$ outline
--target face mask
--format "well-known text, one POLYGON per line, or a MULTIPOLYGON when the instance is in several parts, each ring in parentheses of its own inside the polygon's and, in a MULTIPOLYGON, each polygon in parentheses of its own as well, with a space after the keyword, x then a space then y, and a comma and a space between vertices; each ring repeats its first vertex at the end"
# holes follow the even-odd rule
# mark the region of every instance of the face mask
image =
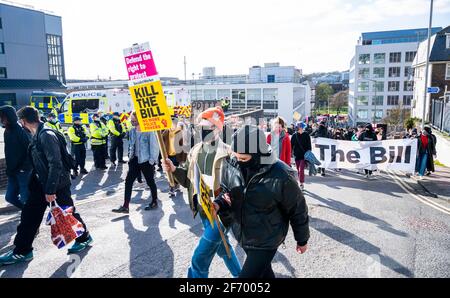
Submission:
POLYGON ((214 140, 214 130, 210 129, 201 129, 201 135, 203 144, 204 143, 209 143, 214 140))
POLYGON ((260 165, 260 161, 259 163, 260 158, 259 156, 255 154, 256 155, 252 155, 252 159, 247 162, 243 162, 239 161, 238 163, 240 168, 243 169, 259 169, 260 165))

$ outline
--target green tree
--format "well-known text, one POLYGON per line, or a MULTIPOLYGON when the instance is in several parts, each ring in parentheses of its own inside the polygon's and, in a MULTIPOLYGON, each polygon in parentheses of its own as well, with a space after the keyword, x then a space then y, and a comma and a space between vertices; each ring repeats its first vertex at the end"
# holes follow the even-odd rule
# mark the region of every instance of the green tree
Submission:
POLYGON ((320 83, 316 88, 316 102, 320 103, 319 104, 319 106, 323 106, 325 102, 326 104, 330 98, 334 93, 334 91, 332 87, 328 84, 324 83, 320 83))
POLYGON ((342 91, 338 93, 333 96, 330 102, 330 107, 337 110, 337 114, 340 114, 341 110, 346 107, 348 107, 348 102, 349 92, 347 89, 346 91, 342 91))

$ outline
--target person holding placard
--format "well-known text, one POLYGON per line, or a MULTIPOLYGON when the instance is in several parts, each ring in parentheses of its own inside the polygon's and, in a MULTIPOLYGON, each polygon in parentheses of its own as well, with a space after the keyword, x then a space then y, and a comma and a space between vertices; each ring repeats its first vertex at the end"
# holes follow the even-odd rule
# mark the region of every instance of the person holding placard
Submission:
POLYGON ((188 272, 188 278, 208 278, 209 272, 209 268, 213 259, 216 254, 222 258, 233 277, 238 277, 241 271, 241 265, 234 251, 229 242, 227 234, 231 219, 229 215, 225 212, 221 214, 221 218, 220 230, 216 220, 211 217, 211 210, 206 205, 212 205, 211 198, 220 193, 221 174, 222 164, 225 159, 229 157, 230 149, 219 137, 223 130, 225 117, 221 108, 216 107, 207 110, 199 115, 197 119, 197 129, 196 133, 201 136, 202 142, 194 146, 189 153, 186 163, 182 166, 176 168, 170 159, 163 160, 163 167, 166 172, 173 173, 176 181, 182 186, 188 189, 190 206, 195 216, 199 214, 204 227, 204 232, 196 249, 192 258, 192 262, 188 272), (227 248, 229 247, 229 257, 227 254, 227 248), (225 230, 224 235, 221 235, 221 231, 225 230), (226 242, 226 246, 222 237, 223 236, 226 242))

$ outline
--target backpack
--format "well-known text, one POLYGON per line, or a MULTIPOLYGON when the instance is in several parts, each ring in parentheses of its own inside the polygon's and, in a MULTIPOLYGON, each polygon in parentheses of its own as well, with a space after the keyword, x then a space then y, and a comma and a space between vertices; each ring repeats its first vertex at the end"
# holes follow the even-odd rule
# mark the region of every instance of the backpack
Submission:
POLYGON ((40 131, 38 136, 37 139, 37 148, 40 152, 41 150, 39 147, 39 141, 40 135, 45 131, 51 130, 57 137, 60 145, 60 149, 62 161, 65 168, 68 171, 77 169, 76 164, 76 162, 72 155, 70 154, 67 148, 67 142, 64 135, 58 131, 52 129, 46 128, 45 128, 40 131))

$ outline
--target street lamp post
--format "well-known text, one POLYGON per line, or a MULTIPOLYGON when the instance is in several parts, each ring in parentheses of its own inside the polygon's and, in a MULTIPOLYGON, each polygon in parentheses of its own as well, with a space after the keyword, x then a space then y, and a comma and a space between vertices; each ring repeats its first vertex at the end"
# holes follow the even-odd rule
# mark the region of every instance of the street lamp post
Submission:
POLYGON ((433 0, 431 0, 430 5, 430 14, 428 32, 428 40, 426 58, 425 80, 424 101, 423 107, 422 122, 422 129, 424 128, 426 121, 427 114, 426 111, 427 107, 429 107, 428 100, 428 84, 429 64, 430 53, 431 41, 431 33, 433 14, 433 0))
POLYGON ((375 124, 377 120, 377 114, 376 116, 377 110, 377 90, 376 85, 377 81, 372 79, 366 79, 369 81, 373 82, 374 96, 374 101, 372 101, 372 103, 374 106, 374 110, 373 123, 375 124))

